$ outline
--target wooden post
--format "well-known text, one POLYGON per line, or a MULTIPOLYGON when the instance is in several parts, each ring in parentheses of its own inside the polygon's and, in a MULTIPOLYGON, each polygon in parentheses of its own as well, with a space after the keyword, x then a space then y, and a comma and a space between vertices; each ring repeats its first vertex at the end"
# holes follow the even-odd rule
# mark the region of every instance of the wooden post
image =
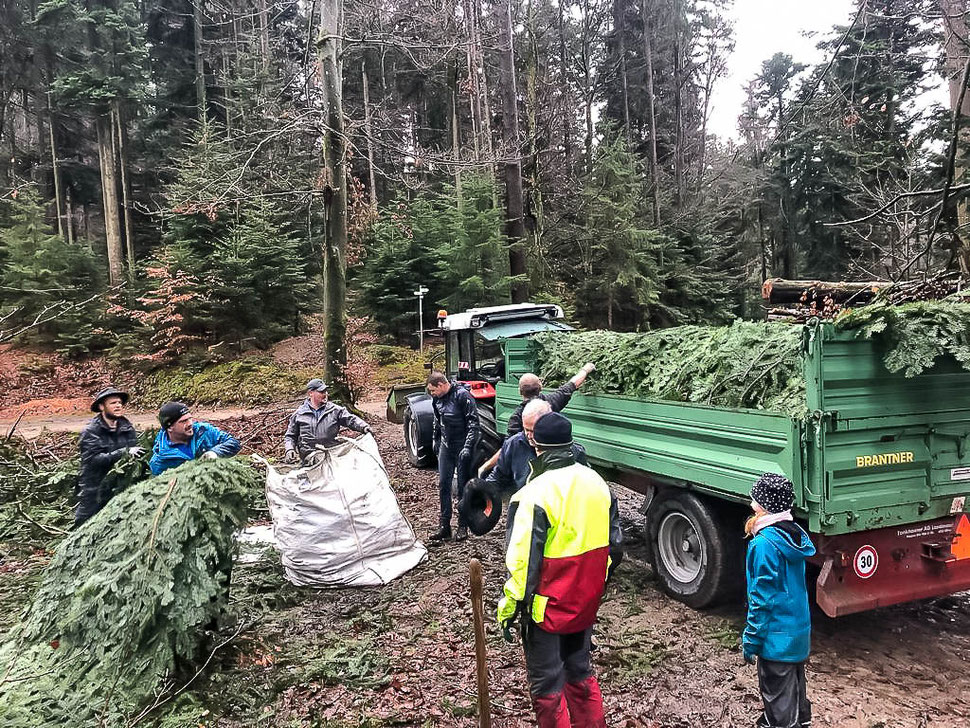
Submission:
POLYGON ((482 563, 478 560, 473 558, 469 566, 477 666, 477 683, 479 724, 480 728, 491 728, 490 702, 488 688, 487 656, 486 651, 483 606, 483 589, 484 583, 482 563))

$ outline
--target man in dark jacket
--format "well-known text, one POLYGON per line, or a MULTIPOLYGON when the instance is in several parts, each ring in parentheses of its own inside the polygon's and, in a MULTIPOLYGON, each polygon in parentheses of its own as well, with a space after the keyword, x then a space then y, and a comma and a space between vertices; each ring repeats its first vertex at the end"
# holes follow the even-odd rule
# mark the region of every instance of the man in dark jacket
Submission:
MULTIPOLYGON (((531 474, 531 463, 538 457, 532 441, 535 423, 539 418, 552 411, 549 403, 537 398, 528 403, 523 412, 524 431, 506 439, 500 451, 497 463, 488 475, 486 481, 498 488, 501 495, 508 495, 514 493, 524 486, 531 474)), ((582 446, 575 442, 570 446, 574 457, 579 464, 587 465, 586 453, 582 446)))
POLYGON ((336 438, 341 428, 346 428, 365 434, 371 433, 371 427, 362 419, 352 414, 344 407, 328 401, 327 385, 321 379, 312 379, 307 384, 307 398, 291 417, 284 439, 285 452, 284 461, 288 463, 295 463, 299 459, 304 461, 315 452, 317 446, 330 447, 336 445, 336 438))
POLYGON ((532 373, 523 374, 519 380, 519 391, 522 401, 509 418, 506 434, 510 436, 522 431, 522 413, 526 405, 531 401, 538 398, 547 401, 550 405, 553 412, 560 412, 566 407, 573 393, 582 386, 589 374, 596 369, 592 363, 587 363, 567 382, 555 390, 548 392, 542 392, 543 384, 539 377, 532 373))
POLYGON ((137 446, 137 437, 131 422, 122 414, 129 399, 128 394, 113 387, 107 387, 96 394, 90 409, 98 413, 87 425, 80 435, 79 444, 81 463, 78 485, 79 495, 74 526, 79 526, 100 511, 115 493, 104 487, 104 479, 115 463, 127 454, 138 457, 144 454, 145 449, 137 446))
MULTIPOLYGON (((447 540, 451 538, 452 496, 452 481, 457 471, 457 498, 461 499, 465 485, 471 476, 472 457, 479 438, 480 427, 476 403, 467 389, 451 382, 440 372, 432 372, 427 381, 427 388, 433 399, 434 418, 433 425, 433 445, 438 457, 440 512, 440 530, 431 536, 433 540, 447 540)), ((463 515, 459 512, 456 540, 467 539, 467 526, 463 515)))

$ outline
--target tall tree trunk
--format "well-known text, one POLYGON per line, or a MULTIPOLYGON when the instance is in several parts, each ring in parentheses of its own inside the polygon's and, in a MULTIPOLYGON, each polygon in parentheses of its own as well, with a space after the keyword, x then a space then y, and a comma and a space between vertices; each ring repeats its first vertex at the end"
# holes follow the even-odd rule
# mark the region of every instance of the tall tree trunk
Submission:
POLYGON ((649 130, 649 168, 651 180, 651 198, 654 226, 660 226, 658 166, 657 155, 657 125, 655 109, 654 75, 652 45, 652 26, 649 13, 648 0, 642 0, 641 7, 643 26, 644 53, 646 64, 646 82, 649 130))
POLYGON ((500 30, 499 49, 499 68, 498 83, 503 109, 503 133, 505 153, 507 158, 504 164, 506 221, 505 229, 509 250, 510 276, 521 278, 512 285, 511 297, 513 303, 525 302, 528 297, 528 284, 526 279, 524 205, 521 159, 521 142, 519 135, 516 82, 512 28, 512 13, 511 0, 499 0, 494 7, 496 26, 500 30))
POLYGON ((674 172, 675 206, 679 209, 684 205, 685 163, 684 102, 683 88, 684 84, 684 64, 681 28, 681 12, 678 7, 675 23, 674 60, 674 105, 675 127, 674 156, 674 172))
MULTIPOLYGON (((958 183, 964 182, 965 160, 970 148, 970 93, 965 93, 960 108, 956 108, 960 99, 960 86, 968 51, 968 38, 970 34, 970 23, 967 0, 940 0, 943 17, 943 27, 945 39, 945 64, 948 81, 951 113, 962 118, 956 127, 958 131, 958 143, 953 174, 954 181, 958 183)), ((962 196, 956 203, 957 221, 957 235, 960 247, 956 258, 961 271, 965 274, 970 274, 970 200, 962 196)))
POLYGON ((376 180, 373 147, 373 129, 371 109, 369 95, 369 83, 365 59, 362 63, 362 87, 363 95, 366 149, 368 164, 369 202, 371 209, 376 213, 377 207, 376 180))
POLYGON ((55 197, 56 214, 58 233, 62 238, 65 237, 65 228, 62 216, 62 204, 63 190, 59 164, 58 165, 54 128, 54 120, 50 97, 50 93, 48 90, 47 95, 48 123, 49 139, 55 197))
POLYGON ((619 67, 621 83, 625 137, 628 145, 632 147, 632 136, 630 110, 628 79, 625 42, 625 0, 614 0, 613 9, 613 23, 618 45, 619 57, 619 67))
POLYGON ((127 172, 126 141, 126 132, 122 121, 121 104, 119 99, 115 99, 112 103, 112 114, 117 150, 118 166, 120 170, 120 177, 122 196, 124 230, 129 278, 133 281, 135 277, 135 263, 134 238, 131 218, 130 201, 130 184, 127 172))
POLYGON ((270 64, 270 45, 269 24, 266 0, 258 0, 258 15, 260 46, 260 50, 262 63, 262 70, 264 75, 269 74, 270 64))
POLYGON ((320 35, 318 41, 320 91, 325 127, 322 148, 322 187, 325 221, 324 259, 323 263, 325 339, 326 352, 324 367, 325 377, 336 386, 336 395, 346 395, 344 372, 346 364, 346 295, 347 187, 346 144, 342 103, 342 65, 341 38, 343 30, 343 11, 342 0, 322 0, 320 14, 320 35))
POLYGON ((124 279, 124 253, 118 203, 117 161, 114 154, 112 118, 110 112, 96 116, 96 125, 102 188, 105 232, 106 238, 109 281, 112 286, 121 284, 124 279))
POLYGON ((454 171, 454 179, 457 207, 460 212, 463 202, 462 187, 459 106, 460 101, 459 86, 459 59, 456 54, 451 70, 450 78, 451 86, 451 121, 452 153, 455 166, 454 171))
POLYGON ((192 0, 193 16, 193 42, 195 73, 195 81, 197 108, 197 117, 200 121, 206 117, 206 88, 203 49, 203 30, 204 26, 203 15, 203 0, 192 0))
POLYGON ((558 2, 558 29, 560 77, 559 81, 562 107, 562 122, 563 152, 566 170, 571 171, 573 154, 572 140, 573 110, 571 106, 571 100, 566 41, 566 34, 565 1, 558 2))

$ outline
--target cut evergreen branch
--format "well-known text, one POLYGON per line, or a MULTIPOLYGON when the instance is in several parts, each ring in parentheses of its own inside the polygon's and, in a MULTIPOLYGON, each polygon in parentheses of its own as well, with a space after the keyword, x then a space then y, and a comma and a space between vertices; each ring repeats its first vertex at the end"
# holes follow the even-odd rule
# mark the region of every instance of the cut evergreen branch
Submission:
POLYGON ((726 327, 683 326, 642 333, 620 333, 605 331, 539 335, 534 341, 532 353, 542 379, 551 385, 568 380, 584 362, 593 361, 598 371, 584 386, 583 393, 603 393, 732 407, 763 409, 798 416, 805 413, 805 389, 800 352, 802 327, 778 323, 755 323, 738 321, 726 327))
POLYGON ((120 725, 176 683, 183 672, 192 675, 191 663, 202 653, 206 627, 215 621, 227 604, 234 531, 246 524, 247 496, 259 476, 240 460, 195 461, 133 486, 111 500, 105 508, 61 544, 45 574, 23 624, 0 649, 0 714, 9 728, 58 725, 120 725))
POLYGON ((937 301, 920 301, 898 305, 881 302, 847 312, 836 319, 835 325, 838 330, 855 331, 857 336, 868 338, 880 337, 885 348, 883 362, 889 372, 896 373, 901 372, 908 377, 913 377, 932 367, 939 357, 950 355, 965 369, 970 370, 970 302, 958 297, 937 301))

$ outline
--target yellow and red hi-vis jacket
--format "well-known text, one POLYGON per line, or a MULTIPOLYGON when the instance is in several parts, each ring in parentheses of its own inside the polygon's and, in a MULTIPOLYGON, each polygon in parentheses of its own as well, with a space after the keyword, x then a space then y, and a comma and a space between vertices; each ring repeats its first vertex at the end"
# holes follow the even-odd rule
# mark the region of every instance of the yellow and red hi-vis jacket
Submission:
POLYGON ((616 502, 604 480, 590 468, 576 463, 569 452, 546 451, 533 464, 533 477, 510 499, 506 543, 506 563, 509 573, 498 607, 498 621, 506 627, 520 612, 549 633, 567 634, 582 631, 594 624, 607 579, 612 556, 618 561, 621 556, 621 533, 616 502))

